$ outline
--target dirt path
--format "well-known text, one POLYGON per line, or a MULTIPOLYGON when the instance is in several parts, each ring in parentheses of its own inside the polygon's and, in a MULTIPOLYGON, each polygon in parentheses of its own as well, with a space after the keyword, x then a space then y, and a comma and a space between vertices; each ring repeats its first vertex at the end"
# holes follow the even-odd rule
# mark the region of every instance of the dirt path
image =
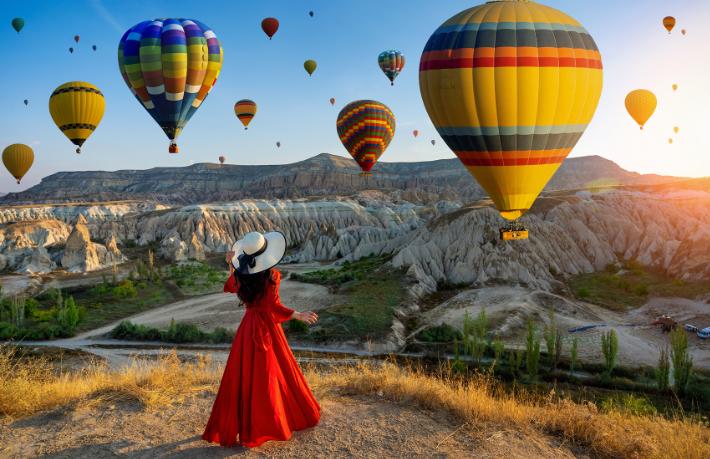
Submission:
POLYGON ((472 430, 466 425, 460 425, 443 413, 426 411, 375 398, 332 395, 320 398, 322 409, 321 423, 314 428, 296 433, 289 442, 270 442, 251 450, 239 447, 225 449, 202 441, 200 437, 206 423, 214 397, 213 392, 205 391, 183 404, 156 410, 148 410, 133 402, 66 407, 12 422, 0 421, 0 456, 4 458, 22 458, 26 457, 103 459, 116 457, 145 458, 163 457, 176 459, 185 458, 274 457, 285 458, 346 457, 369 458, 434 457, 511 457, 515 458, 556 457, 575 457, 567 447, 557 445, 557 440, 531 432, 522 433, 511 430, 500 430, 481 425, 472 430))

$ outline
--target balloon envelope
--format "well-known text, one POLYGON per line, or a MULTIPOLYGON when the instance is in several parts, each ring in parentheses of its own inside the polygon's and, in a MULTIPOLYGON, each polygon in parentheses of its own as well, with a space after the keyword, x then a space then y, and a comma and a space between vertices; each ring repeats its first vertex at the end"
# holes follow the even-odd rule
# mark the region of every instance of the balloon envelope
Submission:
POLYGON ((430 38, 421 57, 419 78, 422 97, 429 116, 442 138, 491 197, 502 217, 514 221, 530 208, 540 192, 573 148, 591 120, 601 93, 602 83, 601 56, 593 39, 580 23, 562 12, 537 2, 490 2, 462 11, 445 22, 430 38))
POLYGON ((95 52, 97 50, 97 46, 96 45, 92 45, 92 48, 95 52))
POLYGON ((77 44, 80 40, 80 36, 79 35, 75 35, 74 38, 74 40, 77 44))
POLYGON ((677 126, 676 125, 673 129, 676 134, 678 134, 679 130, 679 127, 677 126))
POLYGON ((653 114, 657 105, 657 100, 655 95, 650 91, 643 89, 638 89, 630 92, 625 99, 625 105, 627 110, 630 115, 639 125, 642 130, 646 123, 653 114))
POLYGON ((276 143, 277 148, 280 148, 281 144, 278 140, 276 143))
POLYGON ((69 50, 70 53, 73 53, 74 52, 74 48, 72 47, 70 47, 69 50))
MULTIPOLYGON (((118 60, 119 68, 125 82, 136 98, 159 125, 173 145, 183 129, 204 101, 216 82, 222 66, 223 52, 221 45, 213 30, 200 21, 192 19, 158 19, 144 21, 130 28, 119 41, 118 60)), ((177 152, 177 148, 171 148, 170 152, 177 152)))
POLYGON ((405 57, 400 51, 394 50, 388 50, 379 54, 378 59, 378 64, 393 86, 395 78, 399 75, 405 64, 405 57))
POLYGON ((330 98, 330 101, 331 105, 334 105, 336 101, 336 99, 334 98, 330 98))
POLYGON ((26 98, 23 102, 25 103, 23 104, 27 106, 29 102, 26 98))
POLYGON ((98 88, 90 83, 78 81, 73 81, 61 85, 54 90, 49 100, 49 110, 53 120, 57 126, 68 139, 77 146, 76 152, 80 154, 80 148, 88 138, 97 128, 104 114, 105 104, 104 96, 98 88))
POLYGON ((317 67, 317 63, 315 60, 309 59, 304 62, 304 68, 310 76, 314 73, 317 67))
POLYGON ((235 113, 238 118, 242 123, 246 129, 251 121, 254 117, 257 111, 257 106, 255 102, 247 99, 243 99, 235 103, 234 109, 235 113))
POLYGON ((314 12, 313 11, 309 11, 309 16, 312 17, 314 16, 314 12))
POLYGON ((225 160, 226 162, 226 157, 224 156, 219 156, 219 160, 220 164, 224 164, 225 160))
POLYGON ((371 100, 358 100, 346 105, 339 113, 336 124, 338 134, 342 143, 364 172, 369 172, 387 148, 395 133, 396 123, 394 115, 387 106, 379 102, 371 100))
POLYGON ((262 20, 261 26, 266 35, 271 39, 277 31, 279 27, 279 22, 276 18, 270 17, 262 20))
POLYGON ((668 32, 670 34, 676 23, 676 19, 672 16, 667 16, 663 18, 662 22, 664 27, 668 32))
POLYGON ((18 184, 19 184, 23 176, 28 172, 32 165, 34 160, 34 155, 33 151, 29 146, 22 144, 12 144, 4 149, 2 155, 2 161, 6 168, 16 180, 18 184))
POLYGON ((434 146, 436 144, 436 140, 432 139, 431 142, 432 145, 434 146))
POLYGON ((673 91, 676 91, 678 89, 678 85, 677 84, 673 84, 672 87, 673 91))
POLYGON ((13 19, 12 18, 11 24, 14 30, 18 33, 21 31, 25 24, 25 22, 23 18, 18 17, 13 19))
POLYGON ((417 130, 413 130, 413 135, 415 138, 418 137, 419 133, 419 131, 417 130))

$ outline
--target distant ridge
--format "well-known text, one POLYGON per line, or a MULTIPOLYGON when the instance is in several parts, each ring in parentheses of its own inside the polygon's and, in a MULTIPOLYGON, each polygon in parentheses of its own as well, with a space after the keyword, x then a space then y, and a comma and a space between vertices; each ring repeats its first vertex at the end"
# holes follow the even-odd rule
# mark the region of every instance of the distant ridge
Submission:
MULTIPOLYGON (((60 172, 47 176, 37 185, 19 193, 10 193, 0 199, 1 203, 12 204, 54 203, 72 201, 97 202, 111 200, 153 200, 166 203, 185 204, 252 198, 297 198, 317 196, 349 195, 364 189, 372 189, 385 191, 400 190, 424 199, 449 199, 472 200, 484 196, 483 192, 456 158, 422 162, 379 162, 370 177, 361 177, 357 166, 351 159, 325 153, 304 160, 284 165, 244 165, 201 163, 183 167, 167 167, 138 170, 60 172)), ((679 178, 655 175, 644 175, 624 170, 615 163, 599 156, 587 156, 567 159, 547 186, 547 190, 574 189, 601 185, 646 185, 673 182, 679 178)))

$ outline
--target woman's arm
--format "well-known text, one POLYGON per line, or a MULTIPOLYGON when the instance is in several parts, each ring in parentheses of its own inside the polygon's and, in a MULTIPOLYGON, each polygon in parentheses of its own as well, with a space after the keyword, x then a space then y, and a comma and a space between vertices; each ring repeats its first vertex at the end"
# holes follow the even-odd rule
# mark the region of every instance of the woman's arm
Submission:
POLYGON ((238 285, 235 278, 234 273, 234 268, 231 262, 232 257, 234 256, 234 252, 228 251, 225 259, 228 264, 230 268, 230 273, 228 278, 224 285, 223 290, 226 293, 237 293, 238 289, 238 285))

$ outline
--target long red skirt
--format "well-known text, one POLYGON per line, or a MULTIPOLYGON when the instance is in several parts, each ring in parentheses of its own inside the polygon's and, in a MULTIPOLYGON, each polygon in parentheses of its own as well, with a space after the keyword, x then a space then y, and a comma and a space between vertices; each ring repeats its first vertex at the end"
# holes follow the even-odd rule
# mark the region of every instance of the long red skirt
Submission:
POLYGON ((248 308, 236 333, 209 421, 202 436, 204 440, 227 447, 239 444, 248 447, 256 447, 269 440, 289 440, 293 432, 317 425, 320 419, 320 407, 312 393, 289 347, 281 325, 275 322, 269 307, 248 308))

